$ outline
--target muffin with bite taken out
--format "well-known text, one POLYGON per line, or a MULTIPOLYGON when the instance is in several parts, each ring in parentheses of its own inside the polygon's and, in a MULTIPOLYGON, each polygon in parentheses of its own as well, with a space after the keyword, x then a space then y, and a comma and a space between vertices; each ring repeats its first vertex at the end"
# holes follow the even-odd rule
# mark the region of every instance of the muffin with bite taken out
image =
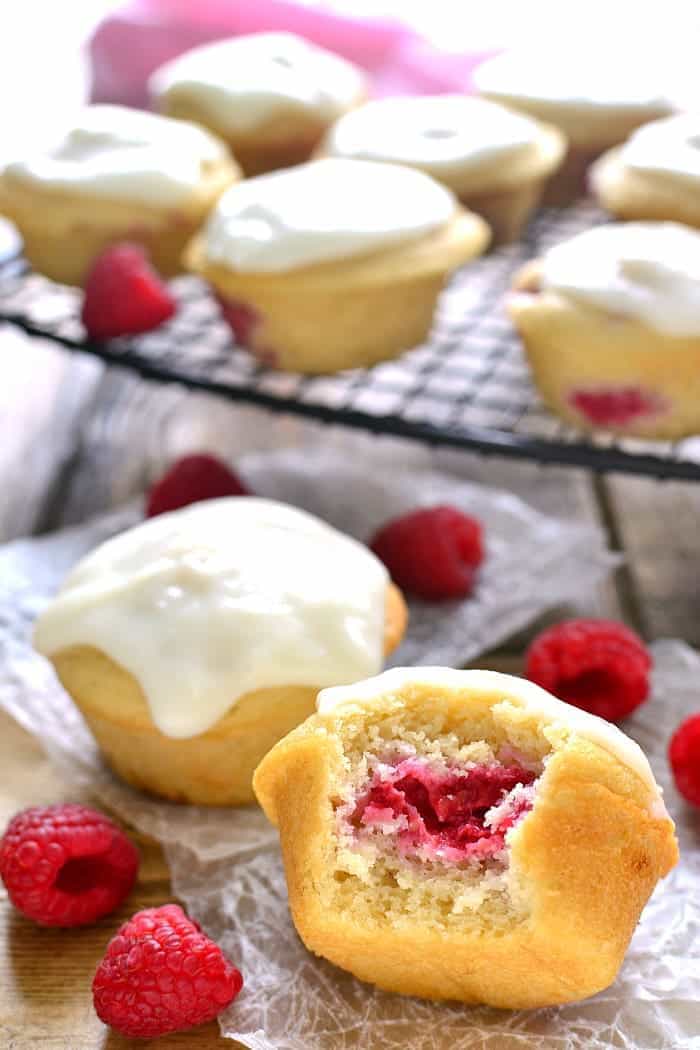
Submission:
POLYGON ((648 763, 638 746, 613 725, 563 703, 530 682, 493 672, 421 667, 395 669, 356 685, 325 690, 318 696, 317 713, 274 747, 255 772, 254 789, 267 815, 279 829, 292 916, 305 946, 361 979, 400 994, 518 1009, 550 1006, 591 996, 614 981, 641 911, 657 882, 677 863, 675 832, 648 763))

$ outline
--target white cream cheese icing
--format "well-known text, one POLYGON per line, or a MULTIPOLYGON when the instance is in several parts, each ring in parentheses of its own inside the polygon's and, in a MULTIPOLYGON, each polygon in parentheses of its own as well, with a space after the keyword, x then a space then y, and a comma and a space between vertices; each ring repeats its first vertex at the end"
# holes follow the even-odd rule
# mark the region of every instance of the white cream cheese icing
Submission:
POLYGON ((417 166, 435 176, 473 169, 498 161, 507 162, 519 156, 537 142, 540 132, 535 121, 486 100, 456 95, 388 98, 370 102, 348 113, 333 125, 324 141, 324 150, 330 155, 365 160, 384 161, 417 166))
POLYGON ((446 225, 455 214, 456 200, 452 193, 424 173, 401 166, 335 158, 327 158, 240 182, 226 191, 211 214, 205 228, 205 253, 208 260, 244 272, 276 272, 368 253, 418 238, 446 225))
POLYGON ((659 89, 660 79, 658 59, 653 61, 625 52, 592 51, 582 47, 578 53, 550 47, 546 52, 507 52, 485 61, 475 70, 473 79, 478 91, 493 97, 516 98, 536 102, 559 103, 580 109, 663 110, 670 112, 675 108, 667 92, 659 89))
POLYGON ((298 685, 324 686, 357 680, 378 671, 382 664, 387 572, 368 548, 301 510, 252 496, 205 501, 149 520, 100 545, 73 569, 54 600, 36 621, 34 646, 46 656, 75 645, 96 647, 136 677, 143 691, 156 727, 169 737, 188 738, 208 730, 247 692, 275 686, 298 685))
POLYGON ((202 181, 203 165, 227 159, 227 148, 215 136, 192 124, 120 106, 94 104, 80 111, 71 126, 50 146, 6 165, 5 171, 11 177, 46 188, 145 203, 174 205, 188 198, 202 181))
POLYGON ((149 82, 153 97, 162 98, 177 95, 194 99, 208 112, 222 130, 249 132, 267 121, 279 111, 295 111, 316 116, 323 121, 332 121, 364 95, 365 79, 359 69, 343 58, 291 33, 271 32, 231 38, 191 50, 158 69, 149 82))
POLYGON ((590 741, 617 758, 640 778, 650 790, 652 811, 659 817, 666 816, 661 789, 656 782, 647 758, 639 745, 612 723, 563 702, 540 687, 524 679, 498 672, 478 670, 458 670, 441 667, 393 668, 377 676, 355 684, 325 689, 319 693, 316 706, 320 714, 333 713, 344 705, 370 705, 381 697, 415 686, 424 686, 469 692, 493 697, 496 701, 516 705, 547 724, 548 734, 576 735, 590 741))
POLYGON ((607 224, 588 230, 550 249, 542 259, 541 287, 603 310, 638 320, 661 332, 680 337, 700 336, 700 232, 676 223, 639 222, 607 224))
POLYGON ((700 183, 700 115, 683 114, 648 123, 637 129, 620 149, 619 159, 627 168, 651 174, 667 176, 690 182, 696 189, 700 183))

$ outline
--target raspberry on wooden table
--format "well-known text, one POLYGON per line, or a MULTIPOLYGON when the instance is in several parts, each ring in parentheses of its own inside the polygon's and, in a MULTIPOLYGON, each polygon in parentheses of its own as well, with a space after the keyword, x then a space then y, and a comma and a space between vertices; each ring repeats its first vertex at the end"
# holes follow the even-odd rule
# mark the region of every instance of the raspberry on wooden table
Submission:
POLYGON ((79 804, 63 804, 45 807, 34 807, 18 813, 10 822, 0 842, 0 873, 12 904, 26 916, 44 925, 68 927, 91 923, 115 910, 132 889, 138 871, 139 855, 131 840, 105 815, 79 804))
POLYGON ((641 639, 632 630, 615 621, 578 619, 563 622, 545 630, 532 643, 526 655, 526 677, 564 701, 613 722, 623 719, 647 699, 649 692, 649 674, 652 663, 651 656, 641 639))
POLYGON ((249 494, 247 489, 236 475, 219 458, 207 453, 189 454, 177 460, 161 478, 153 484, 148 494, 146 508, 146 516, 151 517, 203 500, 249 494))
POLYGON ((688 718, 679 726, 671 739, 669 750, 669 758, 676 786, 681 795, 689 802, 696 806, 700 806, 700 713, 688 718))
POLYGON ((473 589, 477 570, 484 557, 481 523, 452 506, 436 506, 417 510, 391 520, 378 530, 370 542, 370 547, 387 568, 394 582, 406 592, 419 598, 436 601, 467 597, 473 589))
POLYGON ((142 333, 156 328, 176 313, 176 303, 164 283, 149 263, 144 249, 140 245, 125 243, 106 248, 94 262, 86 278, 81 319, 90 337, 97 340, 142 333))
POLYGON ((141 910, 121 927, 109 944, 93 980, 93 996, 96 1012, 102 1021, 128 1037, 150 1038, 187 1029, 212 1020, 235 999, 244 984, 241 974, 228 960, 217 945, 205 935, 197 924, 189 919, 177 904, 141 910))

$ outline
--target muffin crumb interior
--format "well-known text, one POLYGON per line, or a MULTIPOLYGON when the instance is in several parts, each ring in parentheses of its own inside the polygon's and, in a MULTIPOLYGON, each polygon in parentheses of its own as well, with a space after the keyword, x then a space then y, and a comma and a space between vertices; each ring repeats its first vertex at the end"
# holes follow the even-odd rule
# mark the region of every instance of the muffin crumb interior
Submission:
POLYGON ((328 878, 320 889, 323 905, 364 924, 401 926, 414 924, 448 930, 456 927, 497 935, 528 919, 530 893, 511 856, 513 840, 536 801, 538 783, 552 748, 541 723, 508 701, 456 714, 456 709, 429 699, 414 707, 397 703, 341 720, 339 761, 332 771, 328 878))

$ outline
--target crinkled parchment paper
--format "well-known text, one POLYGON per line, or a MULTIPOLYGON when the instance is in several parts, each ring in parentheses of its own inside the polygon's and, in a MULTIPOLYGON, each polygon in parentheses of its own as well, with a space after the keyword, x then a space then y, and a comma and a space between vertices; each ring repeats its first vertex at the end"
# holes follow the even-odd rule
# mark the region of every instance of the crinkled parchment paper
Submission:
MULTIPOLYGON (((0 704, 37 737, 66 778, 89 787, 101 803, 165 845, 175 889, 189 911, 238 963, 247 981, 243 993, 221 1020, 222 1033, 256 1050, 385 1050, 410 1047, 416 1050, 512 1050, 539 1046, 551 1050, 583 1050, 700 1047, 700 823, 679 802, 669 782, 664 755, 667 733, 686 713, 700 708, 700 657, 678 642, 657 642, 654 696, 628 726, 650 755, 682 837, 683 862, 657 892, 646 911, 621 974, 611 989, 582 1004, 557 1009, 517 1013, 432 1004, 379 993, 305 952, 288 917, 284 879, 274 832, 256 809, 210 810, 151 801, 117 781, 101 761, 83 721, 58 684, 49 665, 29 648, 31 623, 73 563, 96 544, 139 519, 140 508, 130 507, 79 527, 39 539, 17 541, 0 550, 0 704)), ((292 501, 364 540, 387 518, 417 505, 449 501, 480 517, 486 528, 488 555, 476 594, 467 602, 431 607, 411 603, 411 628, 395 659, 400 663, 443 663, 458 666, 497 644, 548 608, 579 596, 583 580, 593 585, 615 564, 595 528, 547 519, 511 495, 440 475, 377 471, 370 462, 347 465, 336 450, 324 454, 290 451, 247 456, 238 462, 241 473, 258 494, 292 501)))

